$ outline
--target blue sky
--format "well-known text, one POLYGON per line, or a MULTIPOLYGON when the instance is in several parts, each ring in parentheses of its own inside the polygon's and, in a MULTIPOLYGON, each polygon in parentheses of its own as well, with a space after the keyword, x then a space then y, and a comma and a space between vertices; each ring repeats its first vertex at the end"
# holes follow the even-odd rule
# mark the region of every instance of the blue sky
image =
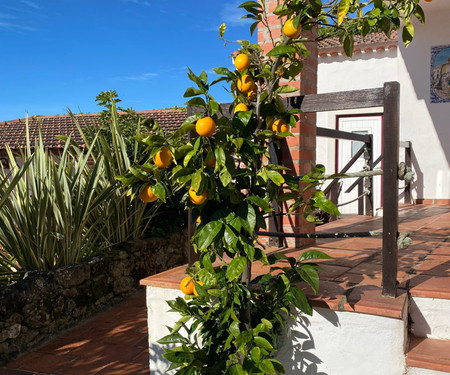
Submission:
MULTIPOLYGON (((95 104, 95 98, 101 91, 116 90, 123 101, 120 105, 138 110, 156 109, 183 105, 186 100, 183 96, 185 90, 190 84, 185 72, 187 65, 197 74, 205 69, 214 79, 212 68, 220 66, 232 67, 230 55, 239 45, 235 44, 225 45, 218 37, 218 27, 224 21, 227 25, 226 37, 233 40, 250 38, 248 21, 238 19, 242 13, 237 7, 242 1, 195 0, 191 1, 139 0, 0 0, 0 121, 26 117, 26 112, 30 115, 44 115, 67 114, 67 106, 74 112, 96 112, 101 109, 95 104)), ((218 101, 229 101, 229 95, 220 86, 214 93, 218 101)))

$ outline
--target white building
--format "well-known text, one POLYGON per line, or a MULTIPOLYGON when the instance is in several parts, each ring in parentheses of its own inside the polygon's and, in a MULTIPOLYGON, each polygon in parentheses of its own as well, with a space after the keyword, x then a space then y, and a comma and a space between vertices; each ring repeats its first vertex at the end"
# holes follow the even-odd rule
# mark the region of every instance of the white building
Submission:
MULTIPOLYGON (((450 5, 450 1, 441 0, 423 4, 426 17, 425 25, 415 22, 415 38, 407 49, 401 41, 397 42, 397 33, 393 33, 389 39, 381 33, 372 34, 363 41, 356 41, 353 59, 347 58, 338 42, 331 40, 321 42, 319 53, 318 84, 318 93, 322 93, 382 87, 385 81, 398 81, 400 85, 400 140, 412 142, 412 161, 416 179, 412 186, 412 196, 417 203, 450 204, 450 94, 448 86, 450 69, 450 5), (436 90, 436 81, 440 84, 436 90)), ((383 129, 382 108, 370 108, 359 110, 319 113, 317 126, 362 133, 372 133, 374 137, 374 160, 381 154, 381 138, 383 129)), ((323 138, 317 138, 317 162, 326 165, 328 172, 337 172, 350 160, 352 153, 359 149, 357 142, 343 141, 336 142, 323 138)), ((374 209, 381 207, 381 177, 376 177, 374 184, 374 209)), ((356 203, 341 208, 342 213, 356 213, 356 203)), ((352 195, 342 196, 341 201, 349 201, 357 195, 355 190, 352 195)), ((356 168, 360 168, 363 163, 363 158, 356 168)))

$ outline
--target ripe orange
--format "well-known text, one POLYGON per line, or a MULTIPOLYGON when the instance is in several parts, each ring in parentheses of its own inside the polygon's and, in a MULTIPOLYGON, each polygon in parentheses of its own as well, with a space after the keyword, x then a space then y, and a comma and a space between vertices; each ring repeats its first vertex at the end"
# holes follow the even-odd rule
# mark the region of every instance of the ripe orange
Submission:
POLYGON ((153 159, 153 160, 155 164, 156 165, 161 168, 166 168, 171 164, 172 160, 172 156, 170 152, 169 148, 164 146, 155 155, 153 159))
POLYGON ((278 133, 287 132, 290 130, 290 126, 282 119, 276 119, 272 124, 272 130, 274 133, 278 133))
POLYGON ((254 85, 254 81, 252 77, 248 75, 244 74, 241 78, 237 80, 237 89, 241 92, 245 94, 251 91, 254 85))
POLYGON ((254 85, 251 90, 247 93, 247 99, 250 101, 252 101, 256 99, 257 95, 257 87, 258 86, 254 85))
POLYGON ((192 278, 193 277, 187 276, 181 280, 180 285, 180 289, 184 294, 189 295, 193 294, 194 290, 194 282, 192 278))
POLYGON ((147 186, 139 193, 139 197, 142 201, 147 202, 153 202, 157 200, 158 199, 156 195, 152 192, 151 186, 147 186))
POLYGON ((235 106, 234 113, 236 113, 242 111, 247 111, 249 110, 246 104, 242 103, 240 103, 235 106))
POLYGON ((216 128, 216 124, 214 120, 210 117, 206 117, 199 119, 196 124, 196 132, 201 136, 209 137, 210 136, 214 134, 216 128))
POLYGON ((250 65, 250 61, 249 57, 245 54, 240 54, 235 58, 234 63, 234 64, 237 70, 241 71, 245 69, 248 69, 250 65))
POLYGON ((201 216, 198 216, 196 220, 197 223, 200 224, 201 224, 201 216))
POLYGON ((205 161, 204 159, 204 165, 207 167, 214 167, 216 163, 216 160, 213 153, 208 153, 208 154, 205 161))
POLYGON ((286 36, 290 38, 296 38, 301 34, 302 28, 300 22, 297 27, 296 29, 294 26, 293 21, 294 20, 290 19, 286 21, 283 27, 283 31, 286 36))
MULTIPOLYGON (((194 295, 198 297, 199 296, 195 288, 195 286, 194 284, 193 291, 194 295)), ((197 281, 197 285, 198 284, 202 286, 205 284, 201 281, 197 281)))
POLYGON ((189 196, 192 203, 196 205, 199 205, 203 204, 206 200, 207 196, 207 192, 203 192, 202 194, 198 195, 197 196, 197 192, 191 187, 190 186, 189 192, 189 196))

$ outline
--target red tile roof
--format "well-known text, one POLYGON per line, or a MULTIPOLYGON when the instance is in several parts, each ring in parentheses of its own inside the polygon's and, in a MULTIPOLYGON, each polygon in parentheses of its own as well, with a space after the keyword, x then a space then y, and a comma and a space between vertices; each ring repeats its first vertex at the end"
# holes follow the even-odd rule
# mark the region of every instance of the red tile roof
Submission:
MULTIPOLYGON (((70 115, 56 115, 54 116, 34 116, 28 118, 28 122, 30 138, 32 140, 38 139, 40 126, 44 143, 47 149, 58 149, 64 147, 64 142, 58 140, 55 136, 59 135, 70 136, 82 146, 83 142, 75 124, 70 115)), ((26 119, 18 119, 16 120, 0 122, 0 150, 5 149, 6 143, 13 149, 23 148, 26 144, 26 119)), ((162 128, 168 131, 176 130, 183 123, 187 116, 187 112, 180 109, 169 109, 165 110, 136 111, 140 115, 144 118, 154 118, 162 128)), ((75 116, 78 122, 82 128, 94 124, 99 125, 99 114, 80 114, 75 116)))
MULTIPOLYGON (((396 42, 398 39, 398 34, 397 30, 393 30, 389 39, 383 32, 379 32, 368 34, 363 40, 361 36, 357 35, 355 37, 354 45, 367 45, 383 43, 394 41, 396 42)), ((339 47, 343 45, 340 43, 339 38, 329 38, 318 42, 319 49, 326 48, 339 47)))

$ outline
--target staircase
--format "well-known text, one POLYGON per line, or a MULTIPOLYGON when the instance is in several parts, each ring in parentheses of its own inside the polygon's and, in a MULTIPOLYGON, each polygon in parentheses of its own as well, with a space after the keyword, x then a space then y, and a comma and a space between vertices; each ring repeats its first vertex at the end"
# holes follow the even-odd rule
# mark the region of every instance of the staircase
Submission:
MULTIPOLYGON (((450 373, 450 277, 429 277, 423 275, 411 280, 410 291, 410 304, 409 313, 411 324, 408 349, 406 360, 407 370, 407 375, 433 375, 446 374, 450 373)), ((446 259, 436 259, 436 267, 440 267, 445 274, 450 267, 450 255, 446 259)))

